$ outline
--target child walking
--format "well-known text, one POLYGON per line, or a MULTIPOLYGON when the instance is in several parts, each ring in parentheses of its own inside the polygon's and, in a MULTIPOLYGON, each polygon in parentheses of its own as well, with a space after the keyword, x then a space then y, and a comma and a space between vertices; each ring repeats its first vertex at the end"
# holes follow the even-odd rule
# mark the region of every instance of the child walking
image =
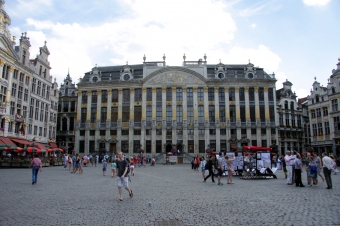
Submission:
POLYGON ((107 163, 105 157, 103 160, 103 176, 107 176, 104 174, 106 173, 107 163))

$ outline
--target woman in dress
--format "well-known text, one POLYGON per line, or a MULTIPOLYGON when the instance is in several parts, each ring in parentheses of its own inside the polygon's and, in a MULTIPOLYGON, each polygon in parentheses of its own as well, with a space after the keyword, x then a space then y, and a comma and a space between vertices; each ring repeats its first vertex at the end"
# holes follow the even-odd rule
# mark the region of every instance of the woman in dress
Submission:
POLYGON ((234 153, 233 156, 232 154, 233 158, 229 158, 229 156, 227 155, 225 155, 226 162, 227 166, 228 176, 227 180, 227 184, 235 184, 232 181, 232 179, 234 171, 233 166, 233 162, 235 159, 234 153))
POLYGON ((130 167, 131 175, 134 176, 134 166, 135 164, 132 158, 130 162, 130 167))
POLYGON ((200 164, 200 160, 197 154, 195 158, 195 164, 196 170, 198 173, 199 166, 200 164))
MULTIPOLYGON (((314 160, 317 165, 317 172, 320 177, 321 177, 323 182, 325 181, 324 177, 321 175, 322 167, 323 169, 322 164, 321 158, 316 154, 318 153, 314 152, 313 151, 313 156, 314 160)), ((318 186, 318 181, 316 178, 316 184, 314 185, 318 186)))
POLYGON ((337 169, 336 158, 334 156, 330 156, 330 158, 333 160, 334 164, 333 162, 333 166, 332 173, 333 171, 335 176, 339 171, 339 169, 337 169))

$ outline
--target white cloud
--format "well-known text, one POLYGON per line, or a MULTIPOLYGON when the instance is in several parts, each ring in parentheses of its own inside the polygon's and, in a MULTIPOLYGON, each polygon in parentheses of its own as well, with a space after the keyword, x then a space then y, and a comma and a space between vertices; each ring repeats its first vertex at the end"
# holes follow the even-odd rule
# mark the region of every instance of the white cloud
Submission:
POLYGON ((7 13, 12 16, 22 17, 28 15, 33 15, 31 14, 37 15, 42 14, 47 10, 51 10, 51 9, 53 5, 53 0, 29 0, 31 1, 23 0, 16 0, 17 4, 16 2, 15 8, 10 8, 6 9, 7 13))
POLYGON ((257 24, 252 24, 249 26, 253 29, 255 29, 257 26, 257 24))
POLYGON ((307 5, 308 6, 322 6, 326 5, 330 2, 332 1, 330 0, 303 0, 303 3, 307 5))

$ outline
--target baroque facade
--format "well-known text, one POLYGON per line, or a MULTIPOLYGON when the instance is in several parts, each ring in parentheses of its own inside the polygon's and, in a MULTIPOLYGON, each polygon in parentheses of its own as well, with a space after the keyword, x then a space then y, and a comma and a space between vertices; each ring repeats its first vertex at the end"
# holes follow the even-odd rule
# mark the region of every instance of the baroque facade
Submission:
POLYGON ((187 61, 184 54, 182 66, 167 66, 163 55, 163 61, 155 62, 146 62, 145 55, 143 64, 100 67, 96 66, 90 71, 85 74, 78 84, 78 95, 76 124, 75 147, 76 152, 85 153, 92 153, 96 151, 113 152, 121 150, 129 154, 136 153, 141 145, 145 152, 153 155, 170 151, 174 146, 182 152, 197 154, 204 153, 207 146, 218 151, 229 151, 241 145, 269 146, 276 143, 278 139, 276 123, 276 109, 275 74, 269 74, 259 67, 255 67, 252 63, 235 65, 219 63, 215 64, 207 64, 206 57, 197 61, 187 61))
POLYGON ((0 2, 0 92, 0 115, 1 123, 0 136, 18 138, 18 140, 34 140, 37 142, 46 143, 54 141, 58 99, 57 98, 57 84, 52 82, 52 77, 49 72, 51 68, 48 59, 50 53, 45 42, 44 46, 39 48, 39 53, 34 59, 30 59, 30 40, 26 32, 22 34, 17 45, 15 36, 12 37, 8 27, 11 23, 11 19, 4 9, 6 1, 2 0, 0 2))
POLYGON ((77 94, 77 89, 75 83, 73 83, 69 73, 68 73, 65 79, 64 78, 64 83, 60 85, 59 94, 58 110, 57 123, 57 133, 56 142, 59 147, 63 147, 66 151, 67 148, 69 154, 71 154, 75 146, 74 144, 75 140, 75 129, 76 109, 78 97, 77 94))
POLYGON ((293 85, 290 81, 286 80, 283 84, 283 88, 276 90, 277 104, 278 120, 277 125, 279 125, 278 131, 280 140, 279 145, 281 149, 281 153, 284 154, 288 150, 295 150, 301 153, 304 149, 303 128, 304 123, 302 114, 303 110, 301 105, 297 100, 296 93, 292 91, 292 85, 293 85))
POLYGON ((333 70, 331 75, 328 81, 327 86, 323 86, 315 79, 313 86, 311 90, 311 94, 307 97, 308 103, 308 110, 310 123, 311 143, 312 148, 320 153, 325 152, 331 153, 338 156, 340 155, 340 111, 339 107, 340 95, 340 59, 338 59, 337 68, 333 70))

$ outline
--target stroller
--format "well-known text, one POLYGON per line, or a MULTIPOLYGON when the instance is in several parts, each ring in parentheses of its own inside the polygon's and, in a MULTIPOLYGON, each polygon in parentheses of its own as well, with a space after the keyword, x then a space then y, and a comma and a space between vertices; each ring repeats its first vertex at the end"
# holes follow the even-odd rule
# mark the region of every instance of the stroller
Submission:
POLYGON ((152 159, 151 161, 151 165, 149 166, 155 166, 155 159, 152 159))

